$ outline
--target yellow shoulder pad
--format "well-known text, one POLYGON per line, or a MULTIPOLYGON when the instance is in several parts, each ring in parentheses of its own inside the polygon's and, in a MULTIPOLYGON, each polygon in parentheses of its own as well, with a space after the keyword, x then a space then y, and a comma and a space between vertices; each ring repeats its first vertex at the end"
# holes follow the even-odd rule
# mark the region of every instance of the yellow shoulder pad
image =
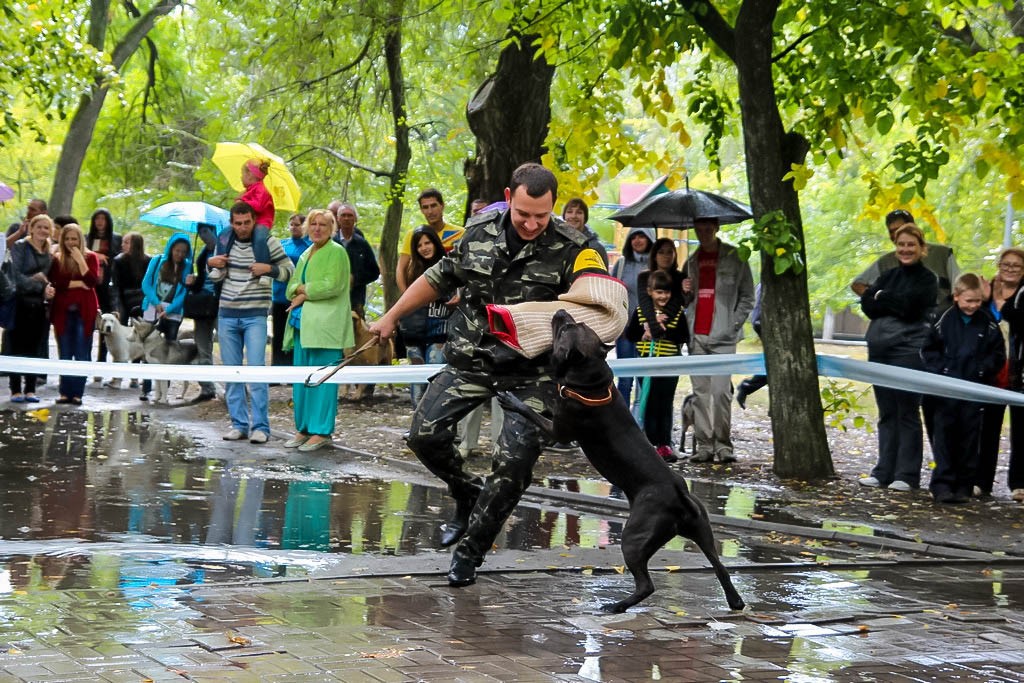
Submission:
POLYGON ((574 273, 586 270, 596 270, 608 272, 599 253, 593 249, 585 249, 580 251, 575 260, 573 268, 574 273))

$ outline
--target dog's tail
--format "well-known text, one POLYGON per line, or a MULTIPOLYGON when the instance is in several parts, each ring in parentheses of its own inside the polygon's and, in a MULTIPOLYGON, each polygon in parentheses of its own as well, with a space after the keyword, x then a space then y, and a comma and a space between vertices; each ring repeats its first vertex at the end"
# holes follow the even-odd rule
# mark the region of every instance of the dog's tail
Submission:
POLYGON ((685 480, 680 474, 674 472, 675 487, 680 498, 689 509, 694 518, 706 520, 710 520, 706 509, 702 502, 695 496, 690 493, 685 480))

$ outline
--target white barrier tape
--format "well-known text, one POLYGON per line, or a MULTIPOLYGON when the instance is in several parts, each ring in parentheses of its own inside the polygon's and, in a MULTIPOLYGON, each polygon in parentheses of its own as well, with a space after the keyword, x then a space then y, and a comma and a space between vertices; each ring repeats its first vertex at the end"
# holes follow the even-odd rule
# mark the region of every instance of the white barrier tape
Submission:
MULTIPOLYGON (((222 382, 302 383, 320 368, 285 366, 214 366, 108 363, 43 359, 0 356, 0 371, 21 374, 50 374, 222 382)), ((949 398, 1024 406, 1024 394, 925 372, 831 355, 817 354, 820 375, 949 398)), ((724 354, 716 355, 656 358, 614 359, 608 363, 619 376, 659 376, 755 374, 764 372, 764 359, 762 354, 724 354)), ((395 366, 352 366, 343 368, 326 382, 339 384, 400 384, 424 382, 444 366, 423 364, 395 366)))

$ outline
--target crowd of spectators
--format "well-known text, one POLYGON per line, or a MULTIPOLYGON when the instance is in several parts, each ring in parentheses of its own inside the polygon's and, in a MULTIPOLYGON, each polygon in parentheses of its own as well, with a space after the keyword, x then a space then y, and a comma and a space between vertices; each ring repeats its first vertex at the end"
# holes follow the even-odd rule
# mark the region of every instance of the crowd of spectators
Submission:
MULTIPOLYGON (((359 226, 356 206, 336 199, 325 208, 288 216, 286 238, 273 237, 274 205, 260 181, 267 169, 248 161, 242 171, 245 190, 231 209, 231 227, 222 231, 200 223, 196 235, 174 234, 160 256, 149 256, 141 233, 118 234, 110 211, 94 210, 85 232, 73 216, 49 217, 44 200, 32 199, 23 220, 7 230, 4 273, 15 296, 5 303, 3 354, 26 358, 47 358, 52 327, 60 359, 91 360, 97 316, 112 312, 126 326, 136 316, 157 326, 166 340, 175 341, 182 320, 191 320, 200 364, 213 364, 215 331, 223 364, 265 365, 269 335, 271 364, 321 366, 339 362, 354 344, 353 322, 367 315, 367 287, 380 277, 380 261, 359 226)), ((1001 253, 992 279, 960 271, 951 248, 929 243, 907 210, 895 210, 885 220, 894 249, 876 260, 850 284, 870 322, 866 338, 870 361, 1020 390, 1024 385, 1024 249, 1010 248, 1001 253)), ((695 219, 696 245, 681 264, 676 241, 639 228, 629 229, 610 273, 627 285, 631 322, 614 346, 617 358, 734 353, 752 310, 760 334, 760 289, 735 247, 719 239, 717 219, 695 219)), ((935 398, 916 391, 875 386, 878 415, 878 461, 859 484, 901 492, 920 487, 925 433, 937 464, 929 485, 936 502, 954 504, 992 493, 1006 406, 935 398)), ((728 375, 693 376, 686 410, 691 411, 696 439, 690 463, 735 462, 731 422, 733 396, 744 409, 746 397, 768 383, 764 374, 744 380, 735 393, 728 375)), ((464 228, 447 221, 442 193, 427 187, 416 199, 424 222, 401 236, 395 280, 402 292, 460 242, 464 228)), ((677 378, 620 378, 616 386, 661 457, 672 464, 680 457, 672 442, 677 378)), ((449 320, 459 303, 458 295, 432 301, 400 319, 397 351, 411 363, 444 363, 449 320)), ((295 434, 284 446, 309 451, 330 444, 337 412, 337 384, 317 387, 294 386, 295 434)), ((224 395, 232 423, 224 438, 263 444, 269 439, 268 384, 227 383, 224 395)), ((1013 499, 1024 503, 1024 408, 1011 407, 1009 487, 1013 499)), ((563 223, 583 233, 589 246, 605 255, 605 248, 589 226, 589 207, 575 197, 562 206, 563 223)), ((8 372, 11 402, 39 403, 37 374, 8 372)), ((483 407, 462 420, 460 452, 465 457, 476 450, 483 407)), ((61 376, 57 403, 82 404, 87 377, 61 376)), ((507 208, 478 199, 471 202, 471 215, 507 208)), ((216 398, 216 385, 203 381, 196 402, 216 398)), ((106 361, 109 352, 100 334, 96 361, 106 361)), ((409 396, 415 407, 425 387, 413 385, 409 396)), ((149 400, 152 383, 143 379, 140 399, 149 400)), ((500 409, 493 403, 492 425, 500 424, 500 409)), ((121 388, 117 377, 105 386, 121 388)))

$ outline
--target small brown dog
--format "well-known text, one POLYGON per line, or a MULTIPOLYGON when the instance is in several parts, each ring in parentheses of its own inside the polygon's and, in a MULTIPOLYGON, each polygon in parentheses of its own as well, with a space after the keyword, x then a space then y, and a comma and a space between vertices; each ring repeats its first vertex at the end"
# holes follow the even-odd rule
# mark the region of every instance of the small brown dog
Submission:
MULTIPOLYGON (((393 340, 389 339, 386 344, 374 345, 369 348, 352 361, 351 366, 391 366, 395 356, 393 340)), ((350 401, 364 401, 373 397, 375 384, 342 384, 339 389, 339 399, 350 401)), ((372 336, 363 320, 354 311, 352 315, 355 340, 354 348, 361 348, 372 336)))

